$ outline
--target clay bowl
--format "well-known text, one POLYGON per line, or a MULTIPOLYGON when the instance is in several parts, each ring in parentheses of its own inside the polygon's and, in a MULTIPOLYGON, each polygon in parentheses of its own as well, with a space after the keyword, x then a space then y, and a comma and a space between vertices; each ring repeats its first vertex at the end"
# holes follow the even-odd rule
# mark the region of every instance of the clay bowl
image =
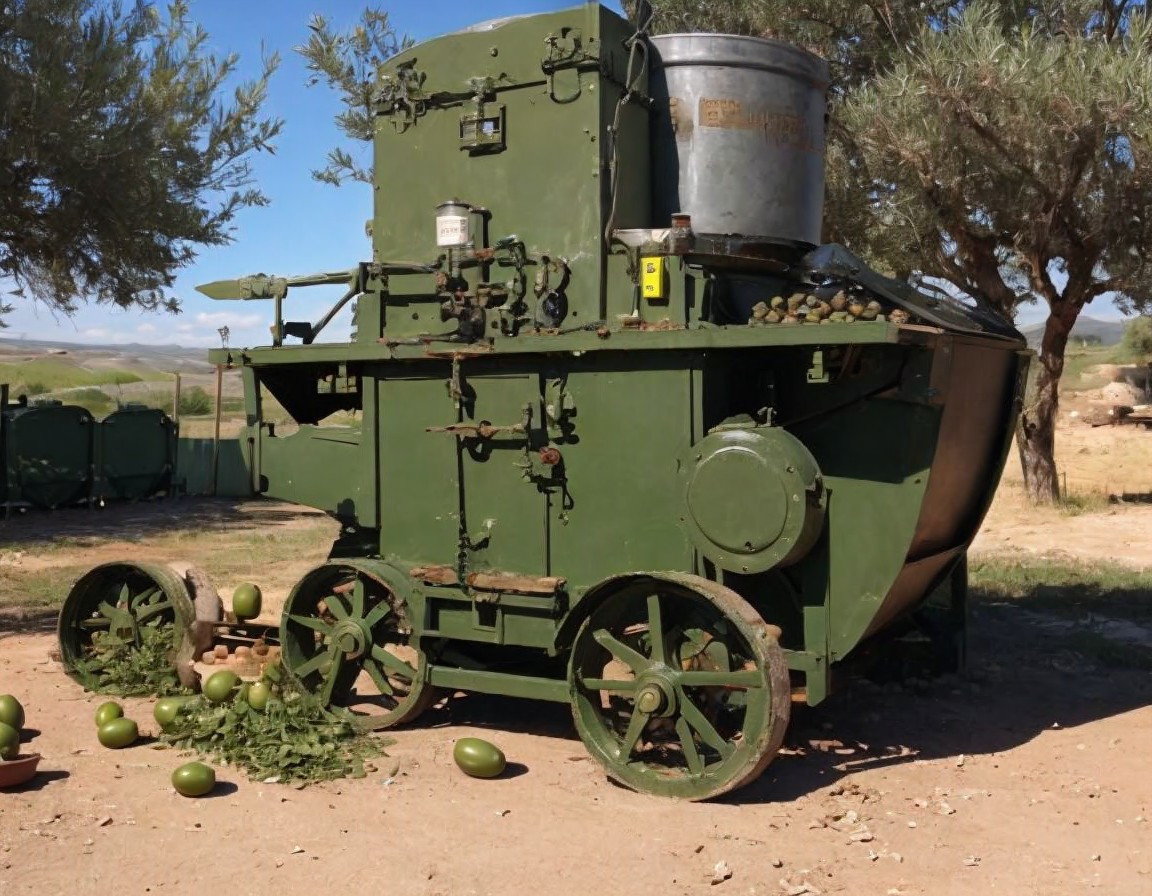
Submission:
POLYGON ((41 758, 40 754, 22 754, 12 760, 0 761, 0 788, 14 787, 25 783, 31 779, 36 773, 37 766, 41 758))

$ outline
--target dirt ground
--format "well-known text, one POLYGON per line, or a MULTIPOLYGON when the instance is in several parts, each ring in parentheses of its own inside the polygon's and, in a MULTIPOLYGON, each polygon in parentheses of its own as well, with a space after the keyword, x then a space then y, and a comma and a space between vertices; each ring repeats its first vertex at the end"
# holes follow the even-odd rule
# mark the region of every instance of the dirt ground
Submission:
MULTIPOLYGON (((402 894, 615 893, 820 894, 1009 894, 1152 894, 1152 684, 1147 673, 1106 668, 1063 648, 1039 614, 1008 605, 980 604, 974 610, 970 672, 964 676, 881 686, 855 682, 816 709, 796 708, 785 750, 757 783, 711 804, 679 803, 631 793, 610 783, 587 757, 563 705, 458 695, 402 731, 369 777, 301 788, 251 782, 231 768, 217 770, 223 784, 210 799, 187 800, 171 790, 169 774, 183 759, 147 741, 118 752, 99 747, 91 715, 102 699, 82 692, 52 659, 54 618, 47 609, 0 618, 0 693, 17 693, 27 709, 28 750, 43 754, 41 773, 29 787, 0 792, 0 894, 333 892, 352 889, 402 894), (492 782, 463 777, 451 760, 454 739, 472 733, 492 739, 509 757, 510 771, 492 782)), ((223 538, 256 530, 277 538, 315 531, 315 544, 289 563, 259 570, 275 604, 297 577, 324 555, 331 523, 298 509, 258 502, 237 506, 210 503, 111 510, 112 516, 73 511, 23 520, 8 564, 89 564, 122 557, 160 560, 164 516, 197 520, 223 538), (69 545, 40 558, 35 545, 63 540, 69 545)), ((1010 475, 974 548, 981 554, 1063 554, 1147 568, 1152 507, 1135 501, 1075 516, 1029 509, 1010 475)), ((1129 459, 1149 456, 1152 435, 1108 434, 1129 459)), ((128 712, 151 734, 151 701, 127 700, 128 712)), ((1152 491, 1134 465, 1132 493, 1152 491)), ((1115 453, 1104 474, 1116 476, 1115 453)))

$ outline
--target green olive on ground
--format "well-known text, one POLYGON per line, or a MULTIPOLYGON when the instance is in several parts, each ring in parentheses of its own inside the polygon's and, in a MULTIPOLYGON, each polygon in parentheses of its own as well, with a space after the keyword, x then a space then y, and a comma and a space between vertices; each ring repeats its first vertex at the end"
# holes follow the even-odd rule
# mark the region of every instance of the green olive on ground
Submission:
POLYGON ((101 704, 97 709, 95 713, 95 723, 97 727, 101 727, 108 722, 123 717, 123 709, 120 704, 113 701, 109 701, 101 704))
POLYGON ((262 595, 259 587, 255 584, 246 582, 237 587, 234 592, 232 600, 232 610, 237 620, 244 621, 255 618, 260 614, 262 606, 262 595))
POLYGON ((20 732, 12 726, 6 723, 0 722, 0 760, 9 760, 14 759, 18 756, 20 747, 20 732))
POLYGON ((494 745, 482 739, 471 737, 465 737, 456 741, 453 752, 453 758, 459 768, 471 777, 494 778, 501 774, 506 769, 506 758, 502 751, 494 745))
POLYGON ((213 769, 203 763, 194 761, 185 764, 177 768, 172 775, 172 783, 177 792, 185 796, 192 797, 204 796, 214 789, 216 782, 215 773, 213 769))
POLYGON ((252 684, 248 691, 247 700, 249 704, 254 710, 262 712, 266 709, 269 699, 272 695, 272 687, 266 682, 261 680, 252 684))
POLYGON ((24 726, 25 720, 25 714, 23 706, 17 698, 10 694, 2 694, 0 698, 0 722, 8 725, 18 730, 24 726))
POLYGON ((99 742, 107 748, 116 749, 127 747, 136 741, 139 735, 138 727, 135 721, 125 718, 115 718, 100 726, 97 733, 99 742))
POLYGON ((153 714, 154 719, 160 726, 162 730, 167 731, 177 717, 180 707, 191 698, 183 697, 166 697, 157 701, 154 707, 153 714))
POLYGON ((222 670, 212 674, 202 685, 202 692, 206 699, 213 703, 222 703, 233 698, 233 692, 240 686, 240 679, 237 674, 229 670, 222 670))

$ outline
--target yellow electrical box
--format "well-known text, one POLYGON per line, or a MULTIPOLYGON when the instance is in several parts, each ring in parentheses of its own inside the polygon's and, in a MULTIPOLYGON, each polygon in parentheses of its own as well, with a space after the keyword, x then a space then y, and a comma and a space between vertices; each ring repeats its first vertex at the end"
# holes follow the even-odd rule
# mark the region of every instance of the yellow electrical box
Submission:
POLYGON ((642 295, 647 301, 662 300, 667 297, 666 276, 666 258, 662 256, 641 258, 641 273, 640 282, 642 295))

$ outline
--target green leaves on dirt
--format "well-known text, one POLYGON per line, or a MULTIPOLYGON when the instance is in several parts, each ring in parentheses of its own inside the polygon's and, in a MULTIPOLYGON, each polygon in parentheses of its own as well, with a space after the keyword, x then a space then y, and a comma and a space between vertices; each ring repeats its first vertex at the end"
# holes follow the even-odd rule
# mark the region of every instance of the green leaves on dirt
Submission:
POLYGON ((87 656, 76 660, 74 669, 85 678, 85 686, 95 693, 121 696, 174 695, 188 693, 182 687, 173 665, 172 654, 174 633, 172 624, 140 626, 137 641, 124 641, 109 637, 95 638, 87 656))
POLYGON ((272 779, 309 783, 346 777, 365 777, 366 760, 383 754, 384 741, 366 736, 356 724, 356 717, 345 709, 326 709, 312 696, 291 692, 269 702, 263 711, 254 710, 246 701, 237 700, 223 704, 212 704, 200 696, 182 705, 162 741, 242 769, 254 780, 272 779))

